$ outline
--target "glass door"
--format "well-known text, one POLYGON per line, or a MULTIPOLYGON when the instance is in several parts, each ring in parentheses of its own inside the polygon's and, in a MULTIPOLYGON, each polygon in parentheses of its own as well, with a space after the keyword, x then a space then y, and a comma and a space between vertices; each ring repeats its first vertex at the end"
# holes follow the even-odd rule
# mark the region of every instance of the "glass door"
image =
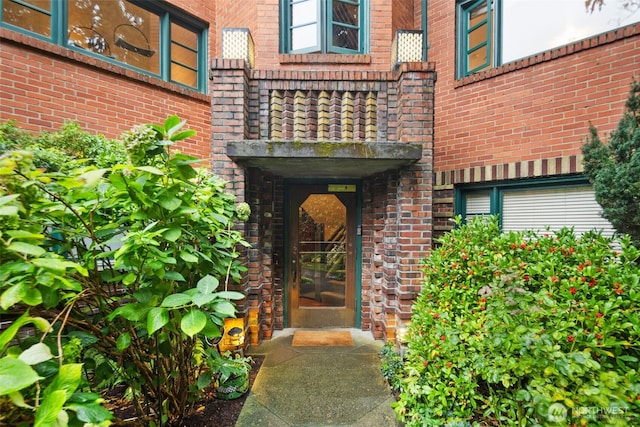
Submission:
POLYGON ((290 323, 291 327, 355 327, 355 221, 356 193, 347 191, 331 192, 331 185, 290 185, 289 190, 289 264, 288 284, 290 323))

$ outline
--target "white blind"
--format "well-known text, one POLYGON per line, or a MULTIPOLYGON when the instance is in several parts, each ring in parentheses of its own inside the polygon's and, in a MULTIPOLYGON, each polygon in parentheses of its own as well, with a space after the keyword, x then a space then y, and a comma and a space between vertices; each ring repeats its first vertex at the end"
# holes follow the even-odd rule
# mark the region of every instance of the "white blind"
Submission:
POLYGON ((615 231, 611 224, 601 216, 602 207, 596 202, 594 192, 590 186, 508 191, 503 192, 502 223, 504 231, 532 229, 538 231, 544 231, 548 225, 551 230, 557 230, 563 227, 574 227, 575 232, 579 235, 587 231, 594 229, 602 230, 604 235, 611 236, 615 231))
POLYGON ((489 215, 491 211, 490 208, 490 193, 473 193, 467 195, 466 200, 466 216, 465 218, 468 222, 473 216, 480 215, 489 215))

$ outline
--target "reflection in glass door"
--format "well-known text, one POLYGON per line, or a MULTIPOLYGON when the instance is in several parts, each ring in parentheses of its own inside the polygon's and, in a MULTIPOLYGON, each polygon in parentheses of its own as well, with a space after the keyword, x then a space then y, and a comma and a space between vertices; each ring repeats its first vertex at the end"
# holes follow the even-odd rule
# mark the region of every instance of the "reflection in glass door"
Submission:
POLYGON ((299 261, 300 279, 299 306, 314 306, 343 307, 345 303, 346 267, 345 262, 347 237, 345 232, 346 220, 346 208, 334 194, 311 194, 299 208, 298 222, 299 238, 299 261))
POLYGON ((353 327, 355 320, 355 268, 355 193, 328 193, 327 186, 291 185, 290 190, 290 248, 289 257, 290 269, 288 284, 291 327, 353 327))

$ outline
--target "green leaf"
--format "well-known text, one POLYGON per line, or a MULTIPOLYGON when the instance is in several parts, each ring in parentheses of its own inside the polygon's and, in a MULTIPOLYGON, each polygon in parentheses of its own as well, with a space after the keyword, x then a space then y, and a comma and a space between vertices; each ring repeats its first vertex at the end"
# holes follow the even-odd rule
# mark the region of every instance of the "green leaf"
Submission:
POLYGON ((158 199, 158 204, 164 208, 165 209, 170 211, 174 211, 176 209, 181 206, 182 202, 179 198, 173 197, 164 197, 159 200, 158 199))
POLYGON ((219 337, 222 335, 222 330, 221 332, 220 326, 217 325, 210 320, 208 320, 207 323, 201 332, 203 334, 208 338, 219 337))
POLYGON ((102 178, 109 169, 96 169, 84 173, 79 176, 78 175, 78 179, 84 182, 86 186, 91 187, 95 186, 102 178))
POLYGON ((181 328, 185 333, 191 337, 198 333, 205 327, 207 320, 206 316, 203 312, 199 310, 193 309, 186 314, 183 318, 181 322, 181 328))
POLYGON ((12 340, 23 325, 29 323, 30 319, 28 315, 28 311, 25 311, 20 317, 12 322, 9 327, 0 334, 0 351, 3 351, 6 344, 12 340))
POLYGON ((198 257, 191 253, 185 251, 181 251, 180 254, 180 258, 186 262, 195 263, 199 262, 198 261, 198 257))
POLYGON ((225 317, 235 317, 235 306, 231 303, 227 301, 220 301, 222 302, 215 303, 213 308, 215 313, 220 316, 224 318, 225 317))
POLYGON ((142 304, 132 303, 119 307, 115 310, 108 316, 109 320, 113 320, 118 316, 120 316, 127 320, 132 321, 138 321, 142 319, 146 315, 146 311, 142 309, 142 304))
POLYGON ((79 420, 86 423, 98 424, 106 420, 110 420, 114 417, 107 409, 100 405, 95 403, 91 403, 89 404, 72 404, 68 405, 69 409, 75 411, 78 419, 79 420))
POLYGON ((158 176, 164 175, 164 172, 161 170, 157 168, 150 166, 139 166, 135 168, 137 169, 146 172, 156 175, 160 175, 158 176))
POLYGON ((161 305, 163 307, 173 308, 186 305, 192 303, 191 298, 189 295, 181 293, 178 293, 167 296, 162 302, 161 305))
POLYGON ((19 210, 17 206, 0 206, 0 216, 12 216, 17 215, 19 210))
POLYGON ((173 227, 164 232, 163 236, 167 241, 174 242, 180 238, 182 234, 182 229, 179 227, 173 227))
POLYGON ((185 280, 184 276, 181 274, 177 272, 173 271, 166 271, 165 274, 164 279, 166 280, 170 280, 184 282, 185 280))
POLYGON ((6 232, 10 236, 15 239, 33 239, 42 240, 44 237, 44 235, 39 233, 33 233, 28 231, 22 230, 10 230, 6 232))
POLYGON ((187 130, 177 133, 170 137, 171 141, 178 141, 183 140, 192 136, 196 135, 196 131, 194 130, 187 130))
POLYGON ((123 333, 118 336, 118 338, 116 342, 116 346, 119 351, 122 351, 129 347, 131 343, 131 337, 129 333, 123 333))
POLYGON ((8 289, 0 295, 0 307, 5 310, 14 305, 22 301, 28 290, 27 286, 25 282, 19 282, 8 289))
POLYGON ((124 285, 128 286, 132 284, 136 281, 137 277, 137 274, 130 272, 123 277, 122 282, 124 285))
POLYGON ((215 295, 219 298, 223 299, 238 300, 243 300, 245 297, 245 295, 239 292, 235 291, 220 291, 222 292, 217 292, 215 295))
POLYGON ((215 277, 210 275, 206 275, 197 282, 197 288, 201 293, 205 294, 212 293, 218 288, 219 284, 219 280, 215 277))
POLYGON ((11 400, 14 405, 23 408, 30 408, 30 406, 25 402, 24 397, 19 391, 16 391, 8 394, 11 400))
POLYGON ((148 334, 151 335, 168 323, 170 319, 168 309, 161 307, 153 307, 149 312, 147 318, 147 326, 148 334))
POLYGON ((56 425, 56 421, 63 407, 66 400, 66 395, 64 390, 56 390, 45 397, 36 412, 35 418, 34 427, 51 427, 56 425))
POLYGON ((102 396, 98 393, 92 392, 75 392, 68 401, 75 403, 97 403, 102 400, 102 396))
POLYGON ((21 360, 9 357, 0 358, 0 396, 15 392, 25 388, 33 384, 42 378, 27 364, 21 360))
POLYGON ((66 267, 64 260, 57 258, 35 258, 31 260, 34 265, 41 268, 58 272, 64 272, 66 267))
POLYGON ((178 130, 183 126, 184 126, 185 122, 181 122, 179 117, 177 115, 173 115, 171 116, 170 116, 164 121, 163 126, 165 131, 170 135, 171 135, 171 130, 174 130, 174 132, 178 130))
POLYGON ((198 293, 194 294, 192 298, 192 303, 199 307, 200 307, 206 304, 210 303, 218 298, 216 294, 211 293, 207 294, 200 293, 198 292, 198 293))
POLYGON ((35 365, 44 361, 49 360, 54 357, 50 349, 46 344, 42 343, 36 343, 24 351, 20 354, 19 359, 30 365, 35 365))
POLYGON ((39 289, 35 288, 28 288, 21 301, 30 306, 36 306, 42 304, 43 301, 42 294, 39 289))
POLYGON ((69 398, 76 390, 80 383, 82 375, 82 364, 78 363, 72 363, 70 364, 65 364, 60 366, 59 371, 53 381, 45 391, 45 395, 52 391, 63 390, 66 394, 65 400, 69 398))
POLYGON ((211 384, 212 379, 212 375, 211 371, 207 371, 202 374, 198 376, 197 383, 197 388, 201 390, 207 387, 211 384))
POLYGON ((19 198, 20 197, 19 194, 13 194, 9 195, 6 195, 0 196, 0 206, 6 205, 6 204, 11 202, 19 198))
POLYGON ((46 253, 46 250, 39 246, 38 246, 23 242, 13 242, 6 248, 9 250, 27 255, 35 256, 38 257, 46 253))

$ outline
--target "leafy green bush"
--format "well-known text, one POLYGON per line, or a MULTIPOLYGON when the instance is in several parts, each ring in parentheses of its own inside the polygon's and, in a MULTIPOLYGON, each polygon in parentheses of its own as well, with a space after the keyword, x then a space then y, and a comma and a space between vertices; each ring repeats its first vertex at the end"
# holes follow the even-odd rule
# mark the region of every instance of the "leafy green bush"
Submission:
POLYGON ((477 219, 457 228, 440 240, 441 245, 424 261, 425 286, 415 305, 408 333, 408 348, 405 362, 398 380, 400 397, 395 406, 396 413, 408 426, 480 424, 487 421, 512 426, 559 425, 638 425, 640 412, 639 339, 640 269, 637 262, 640 254, 627 237, 621 240, 619 253, 612 249, 612 241, 594 232, 577 238, 570 228, 538 235, 532 232, 500 233, 496 217, 477 219))
MULTIPOLYGON (((224 191, 224 183, 209 172, 192 167, 201 160, 169 150, 174 143, 193 135, 175 115, 160 125, 145 125, 126 133, 120 146, 128 148, 132 163, 109 164, 115 159, 121 159, 117 149, 103 161, 110 166, 99 167, 101 160, 77 161, 44 169, 36 165, 37 156, 27 149, 7 151, 0 160, 0 311, 17 317, 26 313, 34 319, 48 319, 54 329, 43 328, 42 344, 35 347, 40 352, 32 369, 40 373, 10 388, 0 389, 0 396, 8 395, 14 404, 25 408, 24 414, 35 412, 35 425, 47 425, 51 418, 74 423, 67 411, 72 411, 80 422, 88 413, 76 403, 73 391, 90 380, 89 385, 106 384, 115 374, 129 385, 137 411, 147 424, 180 425, 200 390, 207 385, 200 374, 209 369, 202 338, 219 336, 223 318, 235 316, 234 300, 242 299, 245 295, 227 289, 245 271, 239 260, 239 248, 248 245, 234 228, 235 220, 248 215, 246 206, 238 214, 234 196, 224 191), (74 376, 62 384, 52 375, 43 375, 40 370, 57 358, 54 375, 71 368, 74 376), (50 405, 39 392, 51 383, 56 397, 50 405), (80 373, 79 352, 84 376, 77 378, 80 373), (46 409, 47 419, 38 416, 46 409)), ((18 380, 10 369, 25 354, 34 353, 29 340, 10 346, 14 335, 0 340, 0 379, 18 380)), ((54 146, 74 160, 88 151, 77 152, 92 139, 70 127, 54 146)), ((90 422, 109 422, 96 416, 90 422)))
POLYGON ((396 350, 394 343, 387 343, 380 349, 381 369, 382 375, 394 390, 399 390, 401 387, 401 383, 404 374, 403 372, 404 366, 402 357, 396 350))
POLYGON ((32 153, 34 167, 53 171, 69 171, 81 164, 91 164, 100 168, 128 162, 126 148, 122 141, 108 139, 101 135, 95 135, 82 130, 76 122, 65 122, 59 131, 51 132, 44 132, 34 135, 18 127, 15 121, 10 120, 0 124, 0 154, 9 151, 21 150, 32 153))

